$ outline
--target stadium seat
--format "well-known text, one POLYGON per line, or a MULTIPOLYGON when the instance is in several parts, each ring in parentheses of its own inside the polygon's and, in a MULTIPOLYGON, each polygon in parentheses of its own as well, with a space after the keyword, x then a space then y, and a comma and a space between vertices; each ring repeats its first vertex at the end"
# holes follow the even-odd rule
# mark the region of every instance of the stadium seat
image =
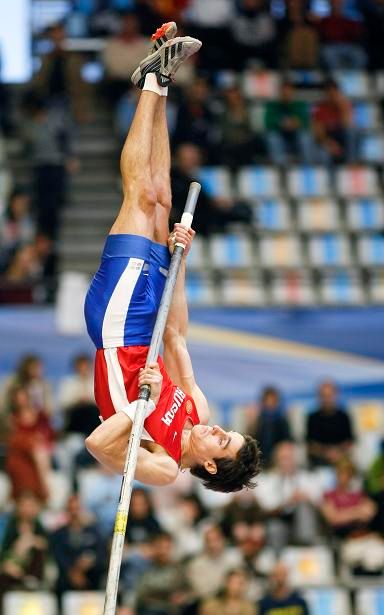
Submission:
POLYGON ((368 235, 360 237, 358 241, 358 250, 360 263, 367 266, 384 266, 384 236, 376 234, 374 235, 368 235))
POLYGON ((373 271, 370 275, 369 284, 368 282, 370 301, 376 303, 384 304, 384 272, 380 271, 373 271))
POLYGON ((103 612, 105 593, 100 591, 72 591, 64 594, 63 599, 63 604, 62 615, 102 615, 103 612))
POLYGON ((362 166, 355 166, 351 167, 347 167, 339 168, 336 173, 336 188, 339 196, 352 198, 361 197, 376 196, 379 191, 378 179, 377 174, 374 169, 362 166))
POLYGON ((346 218, 349 229, 357 231, 372 230, 378 230, 384 228, 384 204, 383 200, 376 198, 363 198, 359 199, 353 199, 346 202, 346 218))
POLYGON ((196 236, 193 241, 191 249, 188 255, 188 270, 203 270, 206 266, 206 262, 205 247, 206 249, 205 241, 202 237, 196 236))
POLYGON ((320 88, 323 82, 323 76, 321 71, 313 70, 306 70, 290 70, 288 73, 288 77, 291 82, 297 87, 302 88, 320 88))
POLYGON ((346 238, 344 236, 332 233, 325 233, 327 234, 316 235, 309 238, 309 259, 312 266, 319 267, 328 267, 348 265, 350 261, 350 252, 349 245, 346 238))
POLYGON ((262 237, 259 242, 260 252, 260 260, 263 267, 270 268, 278 267, 283 268, 296 267, 302 264, 300 244, 298 239, 296 236, 288 235, 281 235, 276 237, 262 237))
POLYGON ((212 236, 209 244, 211 260, 211 265, 217 269, 229 269, 249 268, 253 265, 252 244, 250 238, 246 236, 238 234, 230 234, 226 235, 218 235, 212 236))
POLYGON ((265 296, 263 287, 260 282, 252 274, 240 273, 228 273, 223 276, 221 284, 221 302, 225 305, 247 306, 258 305, 263 305, 265 302, 265 296))
POLYGON ((303 592, 304 597, 308 604, 311 615, 351 615, 351 609, 349 596, 347 591, 338 587, 330 587, 326 588, 308 589, 303 592))
POLYGON ((255 70, 251 69, 243 72, 242 87, 243 93, 248 100, 254 98, 263 99, 275 99, 278 93, 280 81, 280 75, 276 72, 261 69, 255 70))
POLYGON ((353 421, 354 431, 357 441, 355 445, 356 449, 356 453, 355 457, 361 470, 366 470, 370 465, 378 453, 380 448, 380 443, 384 436, 384 405, 382 401, 378 400, 368 400, 350 403, 350 410, 353 421))
POLYGON ((377 587, 375 588, 368 588, 362 589, 357 592, 356 599, 356 615, 382 615, 384 611, 384 587, 377 587))
POLYGON ((379 71, 377 72, 376 73, 376 84, 375 82, 376 87, 376 91, 380 98, 384 95, 384 71, 379 71))
POLYGON ((370 135, 366 135, 361 138, 360 155, 361 159, 366 163, 371 163, 378 164, 383 162, 384 158, 384 139, 383 135, 379 134, 372 134, 370 135))
POLYGON ((65 472, 55 471, 51 471, 48 478, 49 488, 49 497, 48 506, 50 510, 59 511, 65 509, 66 504, 72 490, 72 485, 70 477, 65 472))
MULTIPOLYGON (((13 591, 5 594, 3 601, 3 615, 58 615, 58 610, 56 598, 54 595, 47 592, 31 592, 13 591)), ((74 611, 70 614, 72 615, 76 612, 80 615, 80 611, 74 611)))
POLYGON ((380 112, 377 104, 369 102, 363 101, 358 101, 353 104, 353 117, 354 123, 357 128, 361 130, 371 130, 380 126, 380 112))
POLYGON ((364 295, 361 281, 358 276, 357 272, 346 270, 340 270, 342 271, 330 272, 325 273, 320 284, 320 296, 323 303, 328 304, 360 304, 364 302, 364 295))
POLYGON ((265 127, 265 105, 260 103, 252 103, 249 108, 249 114, 251 126, 254 132, 262 132, 265 127))
POLYGON ((280 177, 278 171, 272 167, 255 166, 253 167, 246 167, 241 170, 238 175, 238 186, 239 196, 245 199, 254 200, 265 198, 269 198, 278 197, 280 194, 280 177))
POLYGON ((223 167, 201 167, 197 174, 197 178, 205 192, 211 197, 215 197, 232 198, 232 193, 231 178, 227 169, 223 167))
POLYGON ((306 305, 316 303, 314 289, 308 272, 301 270, 292 270, 294 271, 281 272, 274 275, 270 285, 271 298, 274 303, 286 305, 306 305))
POLYGON ((317 198, 315 199, 310 199, 302 200, 297 203, 297 217, 300 230, 305 231, 337 231, 340 225, 338 204, 337 201, 324 198, 317 198))
POLYGON ((317 167, 297 167, 289 170, 287 174, 287 182, 289 195, 296 198, 315 197, 323 197, 328 195, 330 191, 330 185, 329 174, 325 168, 317 167))
POLYGON ((367 72, 355 70, 340 70, 334 72, 333 76, 346 96, 350 98, 360 98, 362 99, 371 97, 371 87, 370 78, 367 72))
POLYGON ((188 303, 192 305, 212 305, 215 301, 215 289, 211 279, 208 275, 202 273, 196 272, 188 272, 186 282, 186 292, 188 303))
POLYGON ((11 492, 11 485, 10 480, 5 472, 0 472, 0 510, 4 510, 9 501, 9 497, 11 492))
POLYGON ((334 582, 334 564, 331 550, 323 546, 318 546, 314 547, 287 547, 282 552, 281 558, 287 565, 291 574, 290 579, 293 585, 297 587, 306 587, 326 585, 332 585, 334 582))
POLYGON ((263 199, 253 206, 255 224, 258 229, 262 231, 282 231, 290 228, 290 212, 288 203, 281 199, 263 199))

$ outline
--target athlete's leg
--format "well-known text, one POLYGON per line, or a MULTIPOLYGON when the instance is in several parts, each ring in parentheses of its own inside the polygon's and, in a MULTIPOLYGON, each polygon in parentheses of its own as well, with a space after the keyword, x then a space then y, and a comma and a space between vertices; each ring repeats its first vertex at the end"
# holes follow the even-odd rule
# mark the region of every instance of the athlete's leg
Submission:
POLYGON ((170 172, 171 160, 169 138, 166 113, 166 108, 167 96, 162 96, 159 100, 156 109, 153 130, 151 160, 152 181, 156 196, 156 214, 154 240, 166 246, 169 233, 169 218, 171 207, 171 195, 170 172))
POLYGON ((122 177, 124 197, 122 206, 116 220, 111 229, 110 234, 116 234, 120 233, 142 235, 152 240, 155 226, 156 196, 152 180, 151 165, 151 159, 154 119, 160 96, 152 91, 144 90, 141 94, 134 118, 122 151, 120 165, 122 177))

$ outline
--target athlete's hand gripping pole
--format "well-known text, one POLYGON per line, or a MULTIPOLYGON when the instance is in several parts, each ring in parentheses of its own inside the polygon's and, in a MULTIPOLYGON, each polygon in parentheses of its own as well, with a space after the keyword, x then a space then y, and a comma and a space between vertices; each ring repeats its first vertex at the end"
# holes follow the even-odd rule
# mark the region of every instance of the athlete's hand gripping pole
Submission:
MULTIPOLYGON (((150 395, 150 389, 149 385, 143 385, 140 390, 126 458, 118 507, 115 522, 108 573, 104 608, 103 615, 115 615, 121 563, 133 482, 137 463, 138 454, 148 402, 150 395)), ((166 282, 152 336, 147 359, 147 364, 157 361, 175 285, 184 251, 184 245, 177 243, 174 249, 166 282)), ((190 229, 201 186, 199 183, 191 182, 184 211, 180 223, 190 229)))

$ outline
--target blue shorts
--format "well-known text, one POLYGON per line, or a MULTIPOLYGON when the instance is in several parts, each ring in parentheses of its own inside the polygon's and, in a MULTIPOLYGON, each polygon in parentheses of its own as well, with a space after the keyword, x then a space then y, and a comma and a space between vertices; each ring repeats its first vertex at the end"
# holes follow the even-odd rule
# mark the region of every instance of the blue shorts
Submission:
POLYGON ((170 256, 167 247, 153 242, 144 237, 126 234, 108 235, 103 252, 100 267, 92 281, 85 300, 85 318, 89 335, 97 348, 113 348, 126 346, 149 345, 169 268, 170 256))

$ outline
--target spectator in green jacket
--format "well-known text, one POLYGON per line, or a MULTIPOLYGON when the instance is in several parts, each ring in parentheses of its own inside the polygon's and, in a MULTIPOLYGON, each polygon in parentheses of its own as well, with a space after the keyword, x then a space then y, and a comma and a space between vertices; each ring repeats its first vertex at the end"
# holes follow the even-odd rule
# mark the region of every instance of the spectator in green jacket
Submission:
POLYGON ((293 84, 287 80, 282 83, 279 97, 277 100, 268 102, 266 106, 265 115, 266 141, 269 154, 273 163, 280 165, 285 165, 288 160, 288 156, 292 156, 300 162, 306 164, 311 164, 313 155, 312 152, 312 141, 310 133, 310 117, 308 107, 306 103, 295 98, 295 92, 293 84))
POLYGON ((377 513, 373 523, 373 528, 382 533, 384 533, 384 440, 382 440, 379 453, 369 468, 366 475, 366 488, 368 495, 377 503, 377 513))

